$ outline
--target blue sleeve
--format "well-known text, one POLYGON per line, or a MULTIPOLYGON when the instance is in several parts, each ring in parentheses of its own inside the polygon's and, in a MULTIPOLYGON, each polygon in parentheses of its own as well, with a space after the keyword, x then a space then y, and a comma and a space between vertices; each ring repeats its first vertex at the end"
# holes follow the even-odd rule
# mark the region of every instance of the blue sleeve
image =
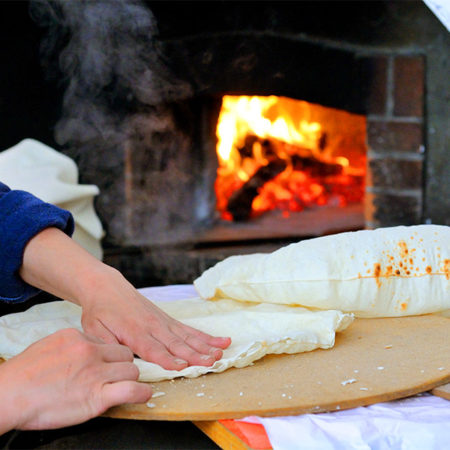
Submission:
POLYGON ((10 302, 21 302, 37 294, 39 290, 24 282, 18 274, 22 262, 24 250, 29 240, 45 228, 56 227, 62 230, 71 237, 74 229, 74 223, 72 215, 67 211, 40 200, 31 194, 20 190, 11 190, 5 185, 0 182, 0 300, 10 302))

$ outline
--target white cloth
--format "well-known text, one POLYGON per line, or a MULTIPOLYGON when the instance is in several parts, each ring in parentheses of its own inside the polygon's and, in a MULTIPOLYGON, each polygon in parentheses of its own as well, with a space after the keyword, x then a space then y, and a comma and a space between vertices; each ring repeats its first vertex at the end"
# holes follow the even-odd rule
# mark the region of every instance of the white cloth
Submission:
POLYGON ((450 33, 450 0, 424 0, 424 2, 431 10, 447 29, 450 33))
POLYGON ((74 240, 97 258, 102 259, 102 251, 101 242, 104 232, 100 221, 94 209, 93 198, 100 193, 96 185, 78 185, 78 168, 73 160, 44 144, 32 139, 26 139, 9 149, 0 152, 0 180, 11 188, 27 191, 44 201, 58 206, 71 212, 75 222, 74 240))
POLYGON ((259 423, 263 425, 274 450, 370 450, 390 450, 394 449, 411 450, 442 450, 450 447, 450 402, 427 393, 409 398, 336 412, 272 418, 252 417, 243 419, 244 422, 259 423))

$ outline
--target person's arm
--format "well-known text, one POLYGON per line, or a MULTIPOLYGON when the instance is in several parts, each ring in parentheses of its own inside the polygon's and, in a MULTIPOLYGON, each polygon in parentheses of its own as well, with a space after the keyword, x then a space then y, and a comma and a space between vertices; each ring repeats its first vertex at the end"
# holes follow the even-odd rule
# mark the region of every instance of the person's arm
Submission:
POLYGON ((24 282, 18 274, 22 261, 24 249, 28 242, 41 231, 49 227, 55 227, 60 229, 70 236, 74 229, 74 223, 72 215, 67 211, 45 202, 27 192, 18 190, 11 190, 5 185, 0 182, 0 300, 9 303, 23 302, 39 292, 37 288, 24 282))
POLYGON ((0 435, 12 429, 28 430, 51 429, 78 424, 97 416, 113 406, 125 403, 140 403, 148 401, 152 393, 150 385, 138 382, 138 368, 133 362, 133 354, 128 347, 116 344, 106 344, 95 338, 87 336, 75 329, 64 329, 34 343, 23 352, 0 365, 0 400, 1 404, 0 423, 0 435))
MULTIPOLYGON (((74 329, 66 329, 53 334, 30 346, 18 355, 0 364, 0 402, 2 409, 0 416, 0 434, 13 429, 50 429, 77 424, 96 416, 112 406, 124 403, 145 402, 151 397, 151 389, 148 384, 138 383, 138 369, 133 363, 133 353, 128 347, 117 344, 105 344, 96 338, 88 336, 74 329)), ((8 302, 24 301, 38 292, 37 288, 25 283, 18 274, 22 261, 23 252, 28 242, 41 231, 50 227, 58 227, 69 235, 73 230, 73 220, 70 213, 40 200, 25 191, 12 191, 0 182, 0 300, 8 302)))
POLYGON ((230 344, 230 338, 213 337, 185 325, 171 318, 138 292, 118 271, 100 262, 77 244, 59 229, 49 227, 32 238, 25 248, 22 265, 19 273, 22 279, 29 284, 66 300, 79 304, 82 308, 82 325, 84 330, 108 343, 117 342, 127 345, 134 353, 144 359, 158 364, 167 369, 180 370, 189 365, 198 365, 209 366, 222 357, 222 350, 230 344))

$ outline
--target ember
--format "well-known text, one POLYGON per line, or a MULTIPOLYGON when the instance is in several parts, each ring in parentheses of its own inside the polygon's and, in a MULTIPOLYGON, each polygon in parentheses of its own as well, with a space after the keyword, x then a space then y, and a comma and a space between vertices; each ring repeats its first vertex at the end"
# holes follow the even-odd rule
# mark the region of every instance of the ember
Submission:
POLYGON ((219 165, 215 187, 217 200, 217 208, 224 220, 246 220, 275 209, 282 210, 284 217, 307 208, 327 205, 340 206, 362 201, 364 193, 366 142, 365 117, 284 97, 268 96, 224 96, 217 128, 217 152, 219 165))

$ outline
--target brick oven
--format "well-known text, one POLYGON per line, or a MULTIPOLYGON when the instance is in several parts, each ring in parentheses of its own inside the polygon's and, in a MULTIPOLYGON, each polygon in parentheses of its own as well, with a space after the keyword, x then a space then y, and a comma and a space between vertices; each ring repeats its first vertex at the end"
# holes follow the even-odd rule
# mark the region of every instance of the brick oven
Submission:
MULTIPOLYGON (((270 251, 289 242, 340 231, 428 222, 450 224, 450 197, 448 143, 448 72, 449 36, 445 29, 421 1, 335 2, 110 2, 112 9, 102 2, 79 2, 78 8, 70 9, 64 1, 52 13, 61 37, 59 58, 67 81, 63 114, 56 127, 56 139, 62 150, 78 162, 82 182, 97 184, 101 191, 96 207, 108 233, 104 241, 106 262, 116 267, 138 286, 190 282, 205 269, 229 254, 270 251), (339 203, 335 195, 326 206, 301 207, 299 211, 275 211, 242 220, 226 220, 217 208, 216 176, 219 165, 216 130, 223 100, 225 96, 277 96, 339 112, 338 124, 345 115, 356 117, 364 134, 358 160, 364 162, 360 201, 339 203)), ((317 137, 317 148, 326 149, 330 133, 317 137)), ((306 158, 317 165, 317 154, 308 146, 306 158)), ((256 136, 260 148, 268 141, 256 136)), ((323 130, 329 128, 325 119, 320 124, 323 130)))

